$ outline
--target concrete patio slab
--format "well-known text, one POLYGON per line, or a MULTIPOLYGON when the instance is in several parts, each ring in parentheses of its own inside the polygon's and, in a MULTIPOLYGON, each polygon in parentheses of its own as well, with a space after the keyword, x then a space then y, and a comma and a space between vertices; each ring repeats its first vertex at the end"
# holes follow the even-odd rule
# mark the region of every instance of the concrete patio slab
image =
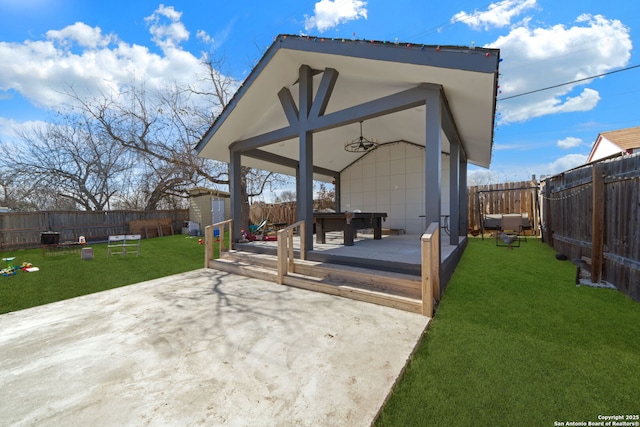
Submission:
POLYGON ((430 319, 416 314, 215 271, 203 269, 0 316, 0 417, 3 425, 72 426, 155 425, 366 426, 372 422, 430 319))

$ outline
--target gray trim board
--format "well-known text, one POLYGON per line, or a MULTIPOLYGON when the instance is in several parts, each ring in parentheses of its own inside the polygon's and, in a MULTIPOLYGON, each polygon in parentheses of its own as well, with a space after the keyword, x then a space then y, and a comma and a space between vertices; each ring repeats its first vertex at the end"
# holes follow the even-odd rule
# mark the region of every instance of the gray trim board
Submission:
MULTIPOLYGON (((242 155, 248 157, 266 161, 272 163, 279 164, 296 169, 299 167, 299 161, 258 149, 253 149, 253 150, 242 152, 242 155)), ((340 172, 316 166, 314 166, 312 171, 316 174, 334 177, 339 176, 340 172)))
POLYGON ((496 61, 499 54, 499 49, 476 48, 453 46, 445 46, 404 43, 390 43, 381 41, 337 39, 286 35, 278 37, 277 43, 281 49, 286 49, 375 60, 422 65, 427 66, 432 65, 441 68, 448 68, 469 71, 489 73, 494 73, 497 68, 496 61), (479 65, 471 56, 484 56, 488 59, 479 65), (420 51, 421 55, 416 55, 416 51, 420 51), (467 55, 459 55, 463 52, 467 55))

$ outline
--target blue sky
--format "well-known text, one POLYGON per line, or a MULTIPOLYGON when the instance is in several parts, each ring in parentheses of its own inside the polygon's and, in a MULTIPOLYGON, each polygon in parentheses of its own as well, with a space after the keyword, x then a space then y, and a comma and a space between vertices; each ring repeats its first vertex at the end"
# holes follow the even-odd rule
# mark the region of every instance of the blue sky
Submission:
POLYGON ((326 37, 369 39, 431 44, 496 47, 501 49, 500 90, 491 169, 470 168, 470 183, 505 182, 558 173, 584 162, 599 132, 640 126, 640 67, 523 96, 516 95, 622 69, 640 64, 640 55, 634 49, 640 29, 640 1, 514 0, 491 2, 465 0, 444 2, 409 0, 340 0, 302 1, 298 0, 225 2, 209 0, 162 2, 139 0, 99 2, 83 0, 0 0, 0 141, 10 141, 15 130, 47 119, 68 100, 62 93, 69 87, 86 94, 119 89, 133 74, 147 78, 150 84, 194 80, 203 51, 224 58, 224 73, 242 82, 277 34, 308 34, 326 37))

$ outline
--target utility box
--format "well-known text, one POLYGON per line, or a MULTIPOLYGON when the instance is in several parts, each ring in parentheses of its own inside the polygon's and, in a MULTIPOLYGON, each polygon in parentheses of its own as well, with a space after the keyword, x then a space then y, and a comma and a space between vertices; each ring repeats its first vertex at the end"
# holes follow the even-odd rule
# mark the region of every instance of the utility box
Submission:
POLYGON ((94 257, 93 250, 91 247, 85 247, 81 249, 81 259, 84 260, 93 260, 94 257))
POLYGON ((199 223, 192 221, 184 221, 183 227, 182 230, 182 234, 184 234, 192 236, 200 236, 201 232, 200 231, 200 227, 199 223))
POLYGON ((60 233, 58 232, 42 232, 41 235, 41 245, 58 245, 59 243, 60 237, 60 233))

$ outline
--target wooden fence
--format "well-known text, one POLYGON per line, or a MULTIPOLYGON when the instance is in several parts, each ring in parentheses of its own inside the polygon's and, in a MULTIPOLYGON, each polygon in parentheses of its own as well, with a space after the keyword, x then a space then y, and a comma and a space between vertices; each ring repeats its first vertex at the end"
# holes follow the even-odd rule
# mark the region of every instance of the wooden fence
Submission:
POLYGON ((543 239, 556 250, 572 259, 591 258, 592 277, 596 282, 600 279, 612 284, 635 300, 640 302, 640 155, 634 155, 591 164, 548 178, 543 188, 544 218, 543 239))
POLYGON ((285 202, 276 204, 256 203, 252 204, 250 208, 250 219, 253 224, 259 224, 265 219, 271 223, 281 223, 292 224, 297 221, 297 213, 296 202, 285 202))
POLYGON ((469 231, 478 231, 482 229, 482 222, 485 215, 498 214, 527 214, 531 225, 531 234, 538 235, 541 222, 539 196, 539 185, 534 176, 531 181, 524 181, 468 187, 468 223, 469 231))
POLYGON ((0 213, 0 250, 35 247, 40 246, 42 232, 59 232, 59 242, 72 241, 78 241, 79 236, 84 236, 88 242, 94 241, 106 241, 109 235, 131 233, 130 222, 145 220, 163 219, 170 218, 174 232, 180 233, 184 223, 188 218, 188 209, 181 210, 147 211, 66 211, 44 212, 20 212, 0 213))

